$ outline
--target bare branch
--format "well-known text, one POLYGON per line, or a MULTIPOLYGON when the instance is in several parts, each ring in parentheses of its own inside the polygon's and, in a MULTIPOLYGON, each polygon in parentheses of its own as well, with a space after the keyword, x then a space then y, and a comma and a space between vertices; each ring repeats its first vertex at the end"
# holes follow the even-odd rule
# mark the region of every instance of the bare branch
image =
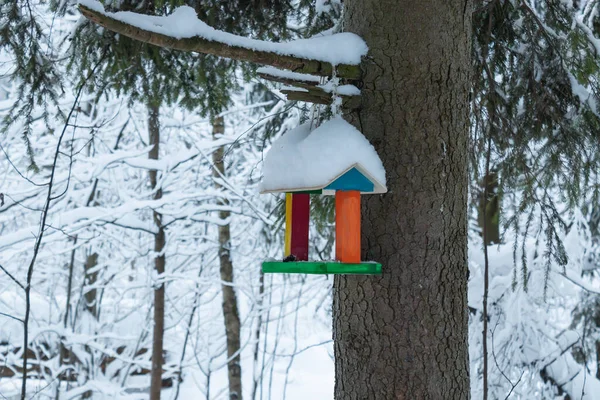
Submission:
POLYGON ((1 265, 0 266, 0 270, 1 270, 22 289, 25 290, 25 288, 23 284, 19 281, 12 275, 1 265))
POLYGON ((0 315, 3 316, 13 319, 22 323, 24 322, 23 320, 17 317, 13 316, 12 315, 1 312, 0 311, 0 315))

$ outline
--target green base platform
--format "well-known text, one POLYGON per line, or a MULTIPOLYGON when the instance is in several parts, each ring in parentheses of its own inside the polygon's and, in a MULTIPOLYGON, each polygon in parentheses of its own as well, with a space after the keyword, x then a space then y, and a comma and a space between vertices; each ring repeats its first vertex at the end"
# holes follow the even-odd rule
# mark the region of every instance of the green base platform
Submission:
POLYGON ((380 275, 382 265, 376 262, 365 262, 357 264, 345 263, 330 261, 323 261, 319 262, 305 261, 284 262, 282 261, 265 261, 262 265, 262 269, 263 273, 290 273, 313 274, 357 274, 380 275))

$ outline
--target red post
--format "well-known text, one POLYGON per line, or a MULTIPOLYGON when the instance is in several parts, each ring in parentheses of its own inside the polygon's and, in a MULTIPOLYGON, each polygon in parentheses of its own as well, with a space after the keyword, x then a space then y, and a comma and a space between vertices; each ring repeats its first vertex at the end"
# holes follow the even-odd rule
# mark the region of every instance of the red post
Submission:
POLYGON ((291 254, 295 256, 297 261, 308 261, 309 235, 310 200, 310 195, 306 194, 292 193, 292 207, 291 211, 292 215, 291 220, 291 237, 290 250, 291 254))

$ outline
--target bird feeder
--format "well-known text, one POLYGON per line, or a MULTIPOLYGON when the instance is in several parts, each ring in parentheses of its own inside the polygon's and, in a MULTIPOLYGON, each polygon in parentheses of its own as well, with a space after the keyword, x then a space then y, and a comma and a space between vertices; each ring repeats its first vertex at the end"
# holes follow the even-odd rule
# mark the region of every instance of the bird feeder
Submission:
POLYGON ((374 148, 358 130, 339 117, 324 123, 316 129, 311 129, 310 124, 305 124, 287 133, 274 143, 264 162, 262 193, 285 193, 286 209, 284 251, 282 260, 264 261, 262 267, 264 273, 353 274, 381 274, 381 264, 371 261, 361 261, 361 195, 386 193, 385 170, 374 148), (309 237, 310 195, 335 195, 335 261, 311 261, 309 257, 309 237))

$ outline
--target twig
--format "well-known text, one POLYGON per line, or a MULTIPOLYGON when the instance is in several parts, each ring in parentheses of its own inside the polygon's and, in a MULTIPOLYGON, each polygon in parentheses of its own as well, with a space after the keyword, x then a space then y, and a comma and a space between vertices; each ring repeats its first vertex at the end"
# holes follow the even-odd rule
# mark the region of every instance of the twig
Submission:
POLYGON ((13 316, 12 315, 1 312, 0 311, 0 315, 16 320, 22 323, 24 322, 23 320, 17 317, 13 316))
POLYGON ((504 378, 508 381, 511 386, 510 390, 504 400, 508 400, 508 399, 514 390, 520 382, 526 370, 522 370, 521 374, 517 382, 513 384, 509 378, 501 368, 499 364, 495 353, 494 338, 495 331, 499 323, 500 319, 499 317, 491 333, 492 337, 492 355, 496 366, 504 378))
POLYGON ((20 172, 20 171, 14 164, 11 160, 8 154, 2 145, 0 143, 0 149, 4 154, 6 158, 9 163, 18 174, 24 179, 30 183, 35 186, 42 187, 46 186, 48 184, 39 184, 35 182, 28 178, 20 172))
MULTIPOLYGON (((177 378, 175 393, 172 400, 177 400, 179 395, 180 389, 180 384, 182 380, 183 364, 185 357, 186 350, 189 339, 190 334, 192 327, 193 320, 197 310, 200 305, 200 301, 202 294, 200 290, 200 286, 198 282, 195 283, 196 291, 194 295, 194 304, 191 311, 189 316, 187 329, 184 341, 181 355, 179 363, 178 380, 177 378)), ((201 277, 203 271, 204 263, 204 252, 201 255, 200 267, 198 273, 198 277, 201 277)))
POLYGON ((509 398, 516 387, 520 382, 521 381, 523 376, 525 372, 526 371, 522 371, 522 372, 519 378, 515 384, 513 386, 511 382, 511 386, 512 385, 511 389, 505 398, 505 400, 509 400, 507 399, 509 398))
POLYGON ((593 290, 588 288, 574 280, 567 275, 563 273, 557 273, 568 280, 572 283, 589 293, 600 295, 600 292, 596 291, 593 290))
POLYGON ((23 284, 22 284, 12 275, 0 264, 0 269, 12 280, 22 289, 25 290, 25 288, 23 284))

